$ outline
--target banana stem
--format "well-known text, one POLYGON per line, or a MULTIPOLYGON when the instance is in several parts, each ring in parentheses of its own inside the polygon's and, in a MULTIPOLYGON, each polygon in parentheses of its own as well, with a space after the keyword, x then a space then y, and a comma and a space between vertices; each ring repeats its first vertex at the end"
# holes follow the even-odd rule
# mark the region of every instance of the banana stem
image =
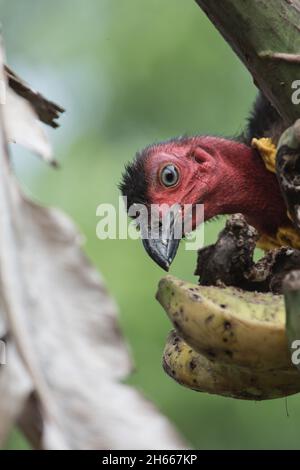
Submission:
POLYGON ((286 330, 289 344, 292 356, 292 361, 297 367, 300 371, 300 360, 298 361, 295 355, 296 362, 293 358, 293 354, 300 346, 300 270, 297 271, 293 271, 287 275, 284 281, 284 294, 286 314, 286 330), (295 343, 295 341, 299 341, 299 343, 295 343))
POLYGON ((276 172, 280 187, 287 206, 288 212, 296 227, 300 230, 300 150, 300 118, 295 123, 284 132, 281 137, 278 144, 278 149, 276 157, 276 172))

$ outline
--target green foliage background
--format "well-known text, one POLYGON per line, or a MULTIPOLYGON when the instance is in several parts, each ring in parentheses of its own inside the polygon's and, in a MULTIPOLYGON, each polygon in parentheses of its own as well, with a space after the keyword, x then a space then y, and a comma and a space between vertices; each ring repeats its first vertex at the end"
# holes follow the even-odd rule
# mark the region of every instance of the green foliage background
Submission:
MULTIPOLYGON (((86 252, 102 273, 111 292, 119 303, 122 328, 131 346, 137 370, 129 379, 166 414, 194 447, 199 449, 282 448, 299 448, 299 396, 288 398, 289 417, 287 416, 285 400, 251 403, 201 394, 182 388, 165 375, 161 366, 162 352, 170 324, 154 297, 157 284, 163 273, 145 254, 139 241, 99 241, 96 237, 96 206, 102 202, 118 203, 117 185, 125 162, 132 158, 136 150, 151 142, 186 133, 233 135, 242 129, 256 92, 250 77, 228 46, 192 0, 0 0, 2 24, 9 64, 35 87, 67 108, 60 130, 50 133, 62 169, 54 171, 23 150, 13 149, 16 172, 26 192, 37 201, 62 208, 72 216, 86 237, 86 252)), ((192 280, 197 253, 185 251, 183 244, 171 272, 184 279, 192 280)), ((206 224, 204 241, 211 244, 224 221, 206 224)), ((7 444, 7 448, 27 448, 27 444, 16 430, 7 444)))

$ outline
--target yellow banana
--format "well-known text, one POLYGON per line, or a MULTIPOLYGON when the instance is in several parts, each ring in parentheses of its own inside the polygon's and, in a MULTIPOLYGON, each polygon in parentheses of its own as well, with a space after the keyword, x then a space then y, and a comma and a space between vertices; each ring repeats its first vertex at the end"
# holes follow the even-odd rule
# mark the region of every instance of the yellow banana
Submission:
POLYGON ((197 353, 174 332, 171 332, 168 339, 164 354, 163 365, 166 372, 179 383, 187 387, 198 391, 217 394, 229 397, 242 399, 255 400, 271 399, 278 398, 296 393, 300 390, 300 373, 295 369, 262 371, 230 364, 220 363, 215 360, 209 360, 203 355, 197 353))
POLYGON ((171 276, 167 276, 160 281, 157 298, 168 314, 178 333, 195 351, 220 364, 226 364, 246 367, 262 371, 274 369, 295 369, 292 364, 285 331, 285 313, 283 297, 269 293, 246 292, 232 287, 213 287, 199 286, 183 282, 171 276))

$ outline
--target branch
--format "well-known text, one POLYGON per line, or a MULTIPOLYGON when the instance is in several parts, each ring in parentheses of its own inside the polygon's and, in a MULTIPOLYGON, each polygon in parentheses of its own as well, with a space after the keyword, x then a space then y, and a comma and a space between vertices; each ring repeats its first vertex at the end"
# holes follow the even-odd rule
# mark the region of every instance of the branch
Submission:
POLYGON ((287 126, 292 124, 300 115, 300 107, 293 104, 291 100, 293 82, 300 77, 300 0, 196 0, 196 2, 203 10, 248 69, 252 75, 255 83, 276 108, 285 121, 287 126))
MULTIPOLYGON (((293 345, 294 341, 299 341, 300 336, 300 302, 299 304, 300 296, 300 270, 295 270, 287 275, 284 281, 284 296, 285 300, 286 320, 286 328, 289 346, 292 354, 293 352, 293 345)), ((300 366, 298 362, 297 364, 295 364, 300 371, 300 366)))
POLYGON ((270 59, 275 60, 280 60, 292 63, 300 63, 300 54, 293 54, 274 52, 274 53, 270 51, 264 51, 258 54, 262 58, 270 59))

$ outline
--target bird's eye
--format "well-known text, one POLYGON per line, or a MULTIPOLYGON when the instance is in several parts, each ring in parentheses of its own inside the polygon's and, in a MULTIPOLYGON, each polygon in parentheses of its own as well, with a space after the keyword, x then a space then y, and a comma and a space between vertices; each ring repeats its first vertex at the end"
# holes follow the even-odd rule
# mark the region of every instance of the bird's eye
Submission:
POLYGON ((162 184, 167 187, 171 187, 176 185, 179 179, 179 173, 177 169, 174 165, 170 164, 169 164, 162 169, 160 173, 160 179, 162 184))

